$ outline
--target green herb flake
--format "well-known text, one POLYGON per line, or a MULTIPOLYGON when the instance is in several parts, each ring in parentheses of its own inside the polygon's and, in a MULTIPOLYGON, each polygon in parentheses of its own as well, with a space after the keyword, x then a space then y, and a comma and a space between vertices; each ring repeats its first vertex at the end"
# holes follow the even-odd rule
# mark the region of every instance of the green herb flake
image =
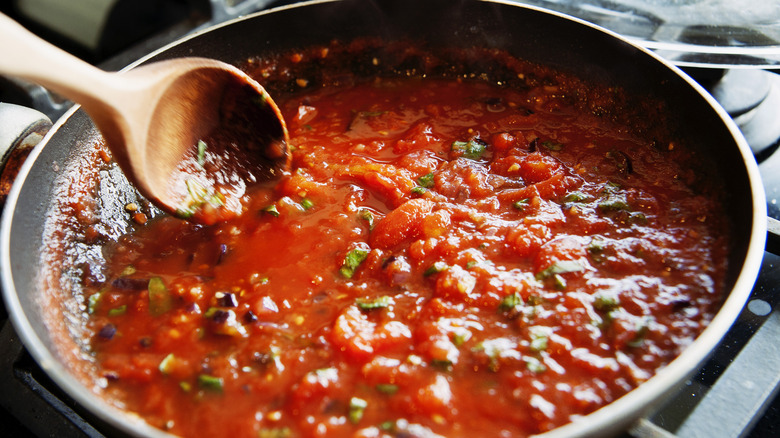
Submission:
POLYGON ((565 290, 567 286, 567 283, 564 277, 559 274, 555 274, 552 278, 553 285, 556 290, 565 290))
POLYGON ((194 202, 203 201, 208 194, 208 191, 197 181, 193 179, 187 179, 185 182, 189 196, 194 202))
POLYGON ((575 261, 559 261, 544 270, 536 274, 536 279, 540 281, 549 281, 556 290, 565 290, 567 286, 566 279, 561 274, 584 271, 585 268, 579 263, 575 261))
POLYGON ((399 388, 397 385, 393 384, 377 384, 375 387, 376 390, 383 394, 389 395, 393 395, 398 392, 399 388))
POLYGON ((513 357, 516 353, 516 344, 508 339, 506 338, 498 338, 496 339, 489 339, 481 342, 472 348, 472 352, 484 354, 488 361, 487 367, 491 372, 496 372, 500 369, 501 363, 501 359, 504 357, 513 357))
POLYGON ((303 198, 300 202, 301 207, 305 210, 310 210, 314 206, 313 202, 309 199, 307 198, 303 198))
POLYGON ((367 311, 382 309, 386 308, 390 306, 394 303, 393 299, 389 296, 380 296, 370 300, 366 299, 358 299, 356 304, 360 310, 367 311))
POLYGON ((225 199, 224 195, 213 189, 210 190, 206 188, 197 181, 193 179, 189 179, 185 181, 188 193, 188 197, 184 202, 185 206, 177 208, 176 215, 180 218, 189 218, 205 205, 208 204, 216 208, 224 205, 225 199))
POLYGON ((382 422, 379 426, 380 429, 387 432, 391 432, 395 430, 396 428, 396 423, 397 422, 388 420, 389 421, 382 422))
POLYGON ((434 173, 432 172, 417 178, 417 182, 420 187, 426 188, 430 188, 434 186, 434 173))
POLYGON ((356 397, 352 397, 350 400, 348 417, 350 422, 353 424, 358 424, 362 418, 366 409, 368 405, 367 401, 363 399, 356 397))
POLYGON ((607 182, 601 190, 601 197, 597 205, 599 209, 603 212, 626 211, 630 209, 625 193, 621 191, 621 187, 619 184, 611 182, 607 182))
POLYGON ((523 306, 524 303, 522 298, 517 292, 510 294, 503 297, 499 305, 499 310, 504 311, 509 311, 516 310, 523 306))
POLYGON ((179 383, 179 387, 180 387, 182 391, 186 392, 190 392, 192 388, 192 385, 188 382, 183 381, 179 383))
POLYGON ((373 214, 370 210, 366 209, 362 209, 360 212, 359 217, 361 220, 365 220, 368 224, 369 226, 369 230, 373 230, 375 218, 373 214))
POLYGON ((444 371, 451 371, 453 366, 453 362, 452 361, 448 359, 443 359, 435 358, 430 361, 431 366, 444 371))
POLYGON ((417 186, 410 190, 410 193, 416 195, 421 195, 428 191, 427 190, 425 187, 417 186))
POLYGON ((546 350, 548 346, 549 330, 545 327, 531 327, 530 330, 531 341, 530 345, 530 349, 535 352, 540 352, 546 350))
POLYGON ((561 143, 555 142, 554 141, 546 140, 541 143, 542 147, 551 151, 561 151, 564 147, 565 146, 561 143))
POLYGON ((579 263, 575 261, 565 261, 559 261, 542 271, 536 275, 537 280, 541 280, 545 279, 552 278, 557 275, 568 273, 584 271, 584 267, 579 263))
POLYGON ((111 317, 123 315, 127 312, 127 305, 121 305, 121 306, 114 308, 110 309, 108 312, 108 316, 112 316, 111 317))
POLYGON ((524 357, 524 361, 526 362, 526 366, 528 370, 536 374, 542 373, 542 372, 546 371, 547 367, 538 359, 533 357, 524 357))
POLYGON ((629 210, 630 207, 624 195, 620 194, 611 194, 601 199, 598 203, 598 207, 601 211, 606 212, 629 210))
POLYGON ((161 373, 165 375, 169 375, 173 370, 175 364, 176 358, 174 354, 170 352, 160 363, 158 368, 161 373))
POLYGON ((475 160, 480 159, 485 152, 488 145, 477 139, 472 139, 467 142, 459 141, 452 142, 451 151, 462 154, 463 157, 475 160))
POLYGON ((593 306, 598 310, 604 311, 608 312, 620 306, 620 302, 619 298, 615 292, 609 291, 599 291, 594 294, 594 299, 593 306))
POLYGON ((149 310, 153 316, 158 316, 170 310, 173 306, 173 298, 163 281, 160 277, 153 277, 149 280, 148 287, 149 310))
POLYGON ((649 331, 650 325, 654 317, 649 316, 645 316, 640 319, 635 328, 635 334, 632 340, 627 343, 628 346, 634 348, 638 348, 642 346, 644 342, 649 331))
POLYGON ((538 352, 543 351, 547 349, 548 342, 548 338, 545 336, 541 336, 543 337, 536 337, 532 338, 531 344, 530 346, 531 350, 538 352))
POLYGON ((346 255, 343 263, 339 271, 342 276, 346 278, 351 278, 354 276, 355 272, 360 265, 365 261, 369 254, 369 250, 365 249, 357 248, 352 250, 346 255))
POLYGON ((467 330, 462 330, 464 331, 451 334, 451 341, 456 347, 460 347, 464 345, 471 337, 471 332, 467 330))
POLYGON ((277 208, 275 204, 273 204, 264 208, 263 211, 264 212, 274 217, 279 217, 280 213, 277 208))
POLYGON ((222 378, 204 374, 198 375, 198 385, 203 389, 214 392, 222 392, 224 388, 224 383, 222 378))
POLYGON ((195 213, 193 209, 188 207, 186 208, 181 208, 181 207, 176 209, 175 216, 182 219, 187 219, 191 218, 194 214, 195 213))
POLYGON ((423 275, 427 277, 435 274, 440 273, 448 269, 448 265, 445 262, 441 261, 437 261, 432 265, 425 270, 423 274, 423 275))
POLYGON ((603 238, 598 237, 594 237, 591 241, 588 246, 588 252, 592 254, 598 254, 602 252, 605 248, 606 243, 603 238))
POLYGON ((649 222, 647 218, 643 213, 639 212, 632 212, 629 216, 628 221, 639 225, 645 225, 649 222))
POLYGON ((564 197, 564 202, 582 202, 587 200, 588 198, 589 197, 585 194, 581 192, 577 191, 569 193, 564 197))
POLYGON ((289 438, 293 436, 292 431, 289 427, 277 427, 275 428, 267 428, 261 429, 258 433, 258 438, 289 438))
POLYGON ((526 199, 519 200, 513 203, 513 206, 516 210, 523 211, 528 207, 529 203, 529 198, 524 198, 526 199))
POLYGON ((204 141, 200 140, 199 140, 197 144, 197 163, 199 167, 203 168, 203 167, 205 163, 205 154, 207 146, 207 145, 204 141))
POLYGON ((99 291, 89 296, 87 300, 87 308, 88 314, 93 314, 97 311, 99 304, 103 291, 99 291))

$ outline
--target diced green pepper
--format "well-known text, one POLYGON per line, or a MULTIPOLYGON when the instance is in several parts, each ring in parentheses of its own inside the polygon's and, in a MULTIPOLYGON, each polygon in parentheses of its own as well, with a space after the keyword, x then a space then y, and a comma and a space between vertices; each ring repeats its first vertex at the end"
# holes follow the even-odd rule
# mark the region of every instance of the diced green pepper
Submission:
POLYGON ((88 314, 94 314, 97 310, 103 291, 99 291, 89 296, 87 302, 87 306, 88 314))
POLYGON ((377 391, 378 391, 384 394, 391 395, 392 395, 398 392, 399 388, 397 385, 393 384, 377 384, 375 387, 377 391))
POLYGON ((519 200, 513 203, 513 207, 519 211, 523 211, 528 207, 529 203, 529 198, 524 198, 526 199, 519 200))
POLYGON ((425 270, 423 274, 423 275, 427 277, 444 271, 448 269, 448 265, 445 263, 441 261, 437 261, 432 265, 425 270))
POLYGON ((370 300, 364 299, 358 299, 356 304, 360 310, 367 311, 386 308, 393 304, 393 299, 389 296, 381 296, 370 300))
POLYGON ((467 330, 463 330, 463 331, 451 334, 451 341, 456 347, 460 347, 464 345, 466 341, 467 341, 472 337, 471 332, 467 330))
POLYGON ((616 308, 620 305, 620 300, 616 293, 609 291, 599 291, 594 294, 594 308, 604 311, 610 311, 616 308))
POLYGON ((537 274, 536 277, 539 280, 550 278, 560 274, 575 272, 580 272, 584 270, 584 267, 579 263, 575 261, 559 261, 537 274))
POLYGON ((356 270, 365 260, 368 256, 369 250, 365 249, 357 248, 352 250, 346 255, 343 263, 339 271, 343 277, 348 278, 352 278, 356 270))
POLYGON ((588 199, 587 195, 581 192, 576 191, 574 192, 568 193, 564 198, 565 203, 566 202, 580 202, 584 201, 588 199))
POLYGON ((608 212, 613 211, 629 210, 630 208, 624 194, 611 194, 601 199, 598 203, 598 208, 602 211, 608 212))
POLYGON ((546 140, 541 143, 542 146, 547 149, 551 151, 561 151, 564 147, 564 145, 560 143, 549 140, 546 140))
POLYGON ((223 392, 224 383, 222 378, 208 375, 204 374, 198 375, 198 385, 202 388, 209 391, 216 392, 223 392))
POLYGON ((606 241, 604 239, 597 236, 592 239, 588 246, 588 252, 592 254, 598 254, 604 250, 606 241))
POLYGON ((310 210, 314 206, 313 202, 309 199, 307 198, 303 198, 300 202, 301 207, 305 210, 310 210))
POLYGON ((536 279, 541 281, 544 280, 551 281, 556 290, 562 290, 566 289, 567 285, 566 279, 561 274, 584 271, 584 267, 579 263, 575 261, 558 261, 546 269, 536 274, 536 279))
POLYGON ((499 310, 504 311, 509 311, 516 310, 524 305, 523 300, 517 292, 510 294, 503 297, 499 305, 499 310))
POLYGON ((171 373, 176 360, 175 354, 170 353, 161 361, 158 367, 159 371, 163 374, 167 375, 171 373))
POLYGON ((119 316, 125 314, 127 310, 127 305, 121 305, 121 306, 114 308, 110 309, 108 312, 108 316, 119 316))
POLYGON ((485 143, 477 139, 472 139, 467 142, 459 141, 452 142, 451 151, 461 153, 463 157, 475 160, 480 159, 485 152, 487 147, 485 143))
POLYGON ((547 368, 539 359, 532 357, 524 357, 524 361, 526 362, 526 366, 528 370, 534 373, 538 374, 544 372, 547 368))
POLYGON ((207 146, 207 145, 204 141, 200 140, 199 139, 197 146, 197 162, 198 166, 202 168, 204 166, 205 162, 205 154, 207 146))
POLYGON ((431 172, 418 178, 417 182, 420 187, 426 188, 430 188, 434 186, 434 173, 431 172))
POLYGON ((360 219, 367 221, 367 222, 369 226, 369 230, 372 230, 374 226, 374 217, 373 213, 369 210, 368 209, 364 209, 360 211, 360 219))
POLYGON ((531 327, 530 330, 531 342, 530 347, 532 351, 539 352, 546 350, 548 346, 549 332, 546 327, 531 327))
POLYGON ((189 179, 185 181, 187 187, 188 197, 183 206, 177 209, 176 215, 181 218, 188 218, 193 215, 206 204, 216 207, 224 206, 225 198, 223 194, 213 189, 207 189, 194 179, 189 179))
POLYGON ((153 277, 149 280, 148 289, 149 309, 151 314, 154 316, 158 316, 170 310, 173 306, 173 298, 163 281, 160 277, 153 277))
POLYGON ((356 397, 352 397, 350 400, 348 417, 350 422, 353 424, 358 424, 362 418, 366 409, 368 405, 367 401, 363 399, 356 397))
POLYGON ((292 430, 288 427, 279 427, 273 428, 261 429, 258 433, 258 438, 288 438, 292 437, 292 430))
POLYGON ((280 213, 277 208, 276 205, 272 204, 264 208, 263 211, 269 214, 274 217, 279 217, 280 213))
POLYGON ((644 342, 649 331, 650 325, 653 319, 651 316, 645 316, 637 323, 636 328, 636 332, 632 340, 627 343, 628 347, 636 348, 641 347, 644 342))

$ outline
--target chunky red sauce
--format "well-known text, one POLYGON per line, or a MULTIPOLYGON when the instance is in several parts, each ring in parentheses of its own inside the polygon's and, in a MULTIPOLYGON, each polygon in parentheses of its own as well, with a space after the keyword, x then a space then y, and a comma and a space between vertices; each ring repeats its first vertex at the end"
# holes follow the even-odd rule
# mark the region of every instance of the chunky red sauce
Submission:
POLYGON ((676 143, 660 144, 574 105, 554 83, 517 90, 472 80, 403 78, 374 80, 276 98, 287 120, 293 148, 293 170, 275 187, 244 198, 244 214, 232 222, 205 228, 167 217, 157 218, 107 248, 106 281, 85 293, 93 336, 91 346, 110 398, 155 426, 186 436, 281 437, 314 436, 444 436, 453 437, 524 436, 552 429, 611 402, 642 383, 681 352, 706 325, 720 300, 726 238, 717 222, 721 207, 686 184, 695 177, 675 163, 687 153, 676 143))

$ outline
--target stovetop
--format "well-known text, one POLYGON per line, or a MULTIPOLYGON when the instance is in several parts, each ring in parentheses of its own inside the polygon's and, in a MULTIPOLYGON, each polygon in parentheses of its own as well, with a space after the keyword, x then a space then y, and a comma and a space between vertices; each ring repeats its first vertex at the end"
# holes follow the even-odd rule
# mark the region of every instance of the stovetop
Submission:
MULTIPOLYGON (((644 419, 625 435, 640 438, 736 437, 763 438, 780 436, 780 399, 777 395, 780 379, 780 279, 780 256, 766 252, 758 279, 746 307, 734 325, 698 373, 682 385, 674 396, 654 414, 644 419)), ((94 418, 57 387, 36 364, 17 337, 0 300, 0 436, 27 437, 91 437, 114 436, 116 431, 94 418)), ((770 217, 780 218, 780 75, 767 70, 705 70, 687 71, 722 103, 741 128, 756 155, 767 195, 767 206, 770 217)), ((107 50, 108 43, 84 47, 69 39, 61 45, 105 69, 117 69, 154 50, 188 33, 240 15, 284 2, 268 0, 159 0, 166 15, 157 24, 157 29, 148 30, 135 41, 116 42, 118 38, 102 38, 121 49, 112 51, 107 50)), ((35 107, 55 119, 70 105, 52 98, 36 87, 0 82, 0 101, 18 99, 20 103, 35 107)), ((56 34, 38 26, 41 35, 57 40, 56 34)), ((12 15, 20 10, 5 10, 0 5, 0 11, 12 15)))

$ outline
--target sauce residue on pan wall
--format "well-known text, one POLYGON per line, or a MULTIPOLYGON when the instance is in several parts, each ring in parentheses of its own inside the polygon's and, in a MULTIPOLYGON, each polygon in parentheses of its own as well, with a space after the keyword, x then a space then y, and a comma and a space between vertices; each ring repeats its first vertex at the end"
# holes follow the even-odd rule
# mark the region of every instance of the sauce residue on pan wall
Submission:
MULTIPOLYGON (((585 84, 565 75, 516 62, 506 82, 446 69, 423 75, 442 66, 432 57, 414 56, 415 63, 396 63, 395 73, 367 78, 322 65, 335 56, 330 46, 249 64, 261 81, 268 81, 287 121, 293 149, 293 170, 279 184, 244 197, 244 214, 230 222, 205 228, 160 215, 118 238, 99 238, 107 264, 84 271, 83 304, 92 336, 89 348, 106 397, 158 427, 185 436, 285 437, 290 436, 525 436, 555 428, 612 402, 646 380, 675 357, 702 331, 721 302, 727 237, 713 181, 687 165, 697 159, 680 143, 656 134, 658 106, 626 108, 619 91, 585 84)), ((370 66, 386 62, 371 51, 360 61, 370 66)))

